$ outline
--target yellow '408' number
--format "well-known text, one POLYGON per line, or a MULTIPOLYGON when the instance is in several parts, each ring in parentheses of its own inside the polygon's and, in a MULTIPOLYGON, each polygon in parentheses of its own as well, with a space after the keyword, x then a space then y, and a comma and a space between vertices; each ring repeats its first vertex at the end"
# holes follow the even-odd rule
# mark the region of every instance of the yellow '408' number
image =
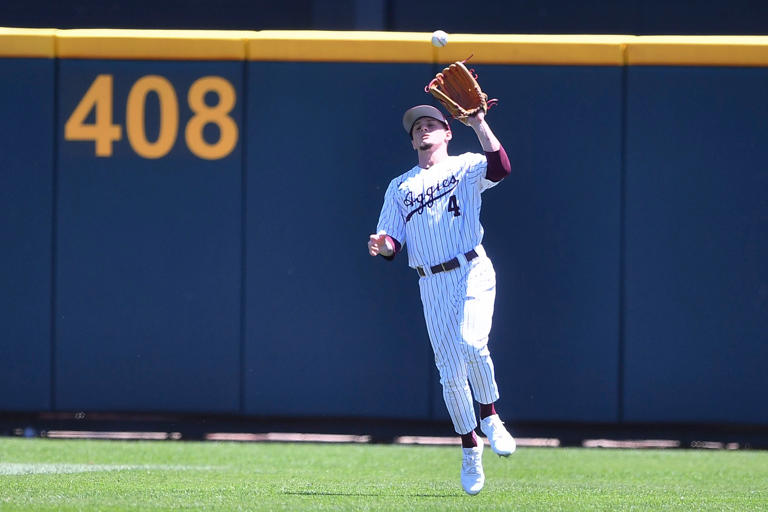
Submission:
MULTIPOLYGON (((137 80, 129 92, 126 105, 126 133, 131 147, 139 156, 149 159, 162 158, 170 152, 177 139, 179 123, 179 108, 177 96, 173 86, 166 78, 156 75, 147 75, 137 80), (150 141, 147 137, 145 126, 146 99, 149 93, 156 93, 160 105, 159 132, 156 140, 150 141)), ((238 137, 238 126, 229 115, 236 103, 235 89, 229 81, 221 77, 207 76, 196 80, 189 89, 187 99, 190 108, 194 114, 186 125, 185 140, 190 152, 201 158, 211 160, 221 159, 230 154, 236 146, 238 137), (209 123, 218 126, 220 138, 214 143, 207 142, 203 135, 203 128, 209 123), (205 97, 210 91, 218 96, 218 103, 212 107, 206 104, 205 97)), ((65 141, 94 141, 96 157, 110 157, 113 153, 113 143, 122 139, 122 126, 113 123, 113 75, 102 74, 97 76, 66 122, 64 128, 65 141), (94 115, 92 124, 85 122, 92 111, 94 115)))

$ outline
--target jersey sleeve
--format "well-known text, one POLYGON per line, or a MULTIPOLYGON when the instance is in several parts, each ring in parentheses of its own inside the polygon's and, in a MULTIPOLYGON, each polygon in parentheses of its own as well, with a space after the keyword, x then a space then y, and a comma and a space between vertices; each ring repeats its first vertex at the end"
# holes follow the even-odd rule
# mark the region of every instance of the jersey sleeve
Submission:
POLYGON ((466 169, 466 175, 472 182, 476 184, 480 192, 483 192, 488 189, 494 187, 497 183, 486 178, 487 166, 487 159, 484 154, 472 153, 466 153, 462 155, 466 169))
POLYGON ((500 182, 511 174, 511 163, 503 146, 500 146, 497 151, 486 151, 485 154, 487 163, 486 178, 494 182, 500 182))
POLYGON ((406 244, 405 235, 405 219, 398 205, 398 185, 397 180, 393 180, 389 185, 387 189, 377 225, 377 233, 386 233, 402 246, 406 244))

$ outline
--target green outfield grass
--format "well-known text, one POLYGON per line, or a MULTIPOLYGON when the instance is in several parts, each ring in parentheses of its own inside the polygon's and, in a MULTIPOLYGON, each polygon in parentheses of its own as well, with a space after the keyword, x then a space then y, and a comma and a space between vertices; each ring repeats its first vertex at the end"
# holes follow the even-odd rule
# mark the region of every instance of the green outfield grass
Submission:
POLYGON ((28 511, 267 510, 377 510, 388 511, 423 510, 540 510, 544 511, 633 510, 729 511, 768 510, 768 452, 746 451, 581 449, 575 448, 522 448, 505 460, 486 450, 484 460, 487 480, 485 489, 475 497, 464 495, 458 480, 460 448, 395 445, 154 441, 61 440, 0 438, 0 511, 28 511))

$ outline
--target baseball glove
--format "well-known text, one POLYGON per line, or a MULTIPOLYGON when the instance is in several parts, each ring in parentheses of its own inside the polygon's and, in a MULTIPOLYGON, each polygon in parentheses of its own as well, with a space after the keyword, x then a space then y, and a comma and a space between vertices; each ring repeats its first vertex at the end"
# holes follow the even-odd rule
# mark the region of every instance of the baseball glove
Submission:
POLYGON ((496 104, 496 99, 489 100, 487 94, 483 92, 477 80, 474 70, 468 70, 464 64, 466 61, 458 61, 445 68, 425 87, 425 91, 431 93, 446 109, 452 117, 467 125, 467 119, 481 110, 485 113, 492 106, 496 104))

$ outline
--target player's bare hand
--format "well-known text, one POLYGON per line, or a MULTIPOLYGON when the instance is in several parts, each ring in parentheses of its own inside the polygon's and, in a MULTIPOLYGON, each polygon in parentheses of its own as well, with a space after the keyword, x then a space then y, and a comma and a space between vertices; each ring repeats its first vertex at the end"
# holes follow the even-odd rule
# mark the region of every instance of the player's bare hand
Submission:
POLYGON ((392 249, 388 246, 387 242, 387 238, 388 238, 386 234, 372 234, 369 236, 368 247, 368 251, 371 256, 376 256, 380 254, 383 256, 389 256, 393 253, 392 249))

